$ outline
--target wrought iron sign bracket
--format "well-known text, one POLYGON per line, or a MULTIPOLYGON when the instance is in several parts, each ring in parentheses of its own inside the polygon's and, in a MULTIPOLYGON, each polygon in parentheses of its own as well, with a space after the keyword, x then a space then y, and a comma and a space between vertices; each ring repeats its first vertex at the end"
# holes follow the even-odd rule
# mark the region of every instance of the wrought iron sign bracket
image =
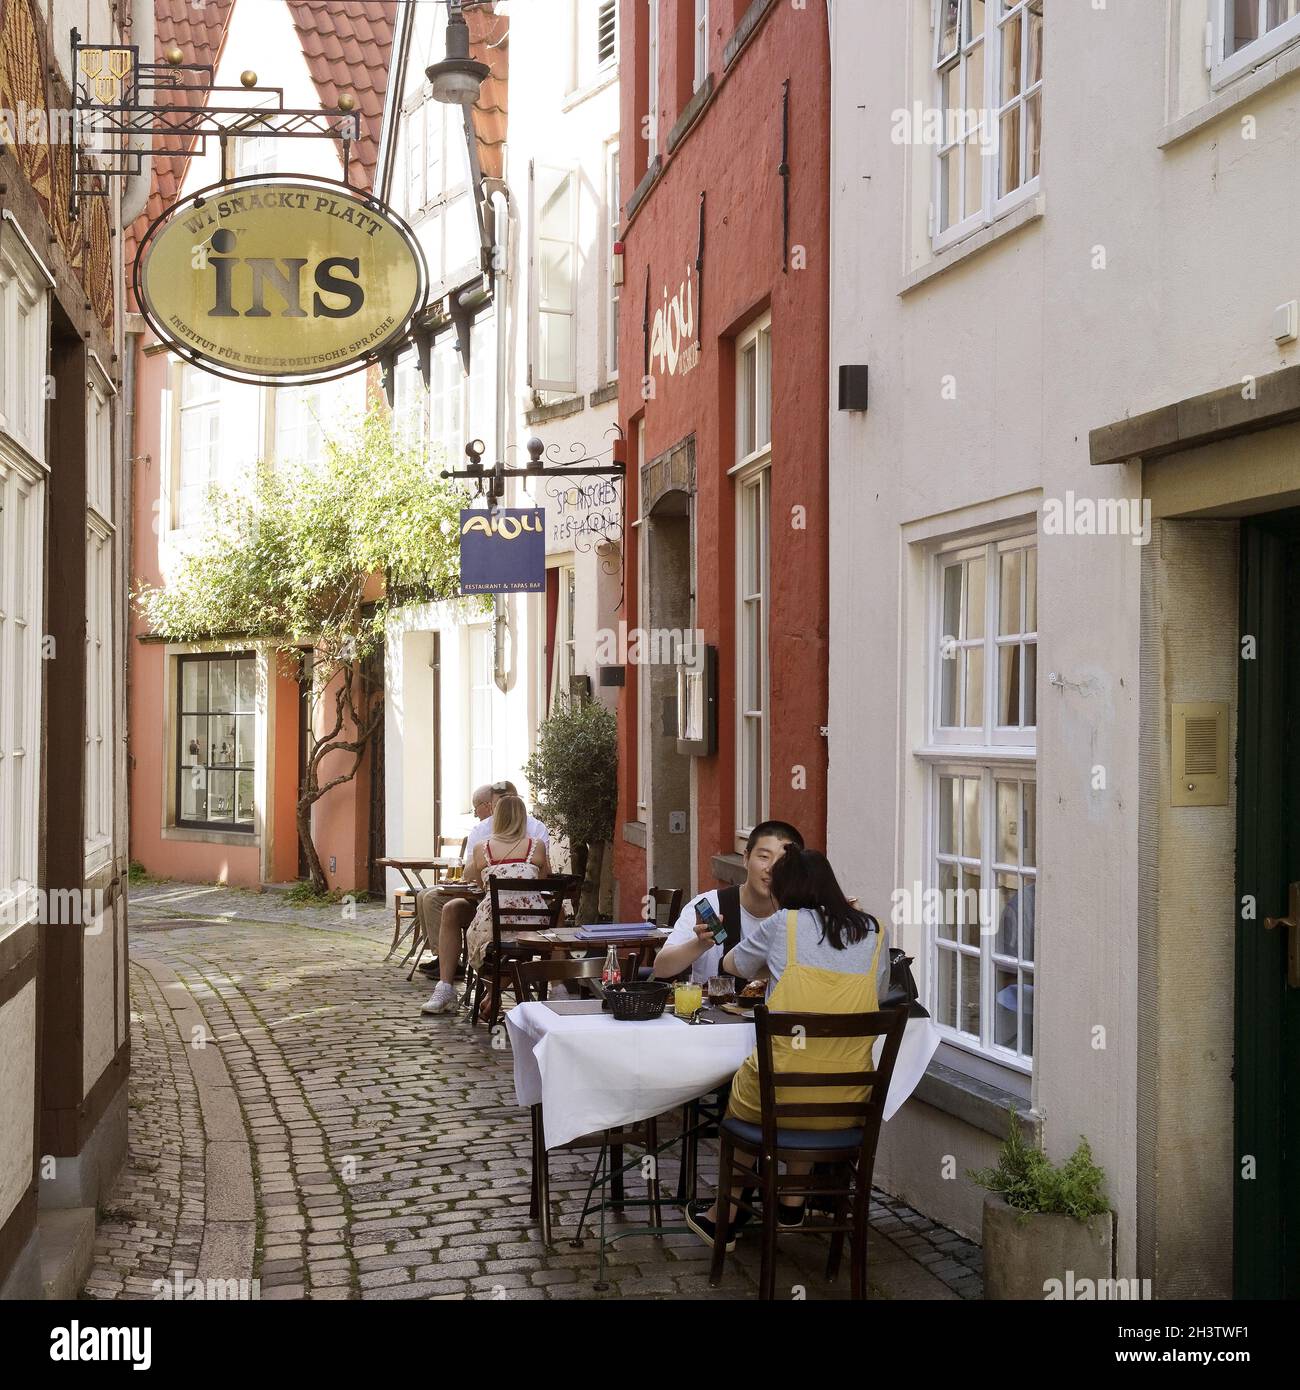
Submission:
POLYGON ((471 440, 466 446, 465 452, 470 461, 466 468, 459 470, 442 470, 441 479, 467 481, 476 483, 476 495, 485 495, 490 510, 504 497, 507 480, 528 481, 541 478, 610 477, 625 478, 624 437, 621 427, 616 426, 617 437, 610 451, 611 462, 602 465, 597 460, 605 455, 589 456, 581 453, 583 446, 574 444, 571 450, 582 455, 567 462, 559 462, 558 445, 545 446, 537 436, 528 440, 525 446, 530 461, 525 467, 511 467, 500 461, 493 467, 485 467, 481 460, 486 447, 481 440, 471 440))
POLYGON ((81 198, 108 195, 108 179, 138 175, 158 139, 184 141, 187 153, 206 153, 206 139, 253 135, 265 138, 333 138, 342 144, 343 184, 347 184, 352 145, 359 133, 354 97, 345 93, 336 109, 286 108, 283 88, 258 86, 256 73, 246 72, 239 87, 215 84, 213 66, 183 62, 180 50, 173 49, 164 63, 140 63, 138 45, 103 45, 82 43, 78 29, 72 29, 73 117, 69 134, 72 172, 68 212, 75 219, 81 198))

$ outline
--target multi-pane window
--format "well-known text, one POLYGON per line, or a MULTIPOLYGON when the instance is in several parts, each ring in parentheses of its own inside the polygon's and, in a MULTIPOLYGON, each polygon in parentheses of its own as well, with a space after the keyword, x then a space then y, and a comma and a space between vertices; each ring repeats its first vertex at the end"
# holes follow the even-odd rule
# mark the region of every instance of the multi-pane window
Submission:
POLYGON ((215 486, 232 486, 248 476, 263 451, 261 387, 224 380, 189 364, 180 365, 177 456, 178 460, 175 525, 183 529, 201 522, 210 490, 215 486))
POLYGON ((12 224, 6 224, 0 240, 0 432, 15 441, 34 459, 43 459, 46 410, 44 387, 48 364, 46 283, 43 273, 27 256, 12 224))
POLYGON ((708 22, 709 0, 694 0, 694 65, 693 90, 698 90, 704 82, 708 73, 708 22))
POLYGON ((738 840, 766 817, 768 796, 768 602, 770 522, 770 468, 762 467, 743 475, 738 482, 737 567, 738 737, 736 826, 738 840))
POLYGON ((491 784, 495 777, 494 768, 494 633, 491 626, 478 626, 469 629, 469 719, 470 779, 466 791, 467 799, 474 788, 491 784))
POLYGON ((439 102, 420 92, 405 108, 402 123, 403 137, 398 185, 405 190, 405 208, 408 218, 419 225, 421 243, 428 259, 431 279, 435 292, 478 264, 479 238, 474 199, 470 197, 469 156, 462 108, 439 102))
POLYGON ((745 463, 769 450, 771 443, 771 336, 770 321, 765 321, 741 335, 737 343, 737 454, 739 463, 745 463))
POLYGON ((6 908, 0 922, 23 922, 28 905, 14 900, 32 890, 37 878, 37 846, 41 686, 40 629, 43 517, 43 471, 9 446, 0 427, 0 674, 0 848, 0 906, 6 908))
POLYGON ((25 922, 34 910, 38 859, 42 600, 46 408, 43 389, 47 370, 47 287, 40 268, 26 254, 19 234, 6 222, 0 241, 0 929, 25 922))
POLYGON ((106 862, 111 852, 114 760, 113 729, 113 679, 114 665, 113 586, 114 509, 111 488, 111 387, 102 373, 93 367, 87 385, 86 629, 85 744, 85 825, 86 873, 92 873, 106 862))
POLYGON ((576 336, 575 332, 577 180, 573 171, 538 166, 534 179, 534 270, 535 290, 533 386, 538 391, 570 392, 576 389, 576 336))
POLYGON ((933 60, 942 130, 937 148, 933 226, 936 244, 942 246, 986 222, 1034 188, 1039 175, 1042 118, 1043 0, 936 0, 933 60))
POLYGON ((1212 79, 1215 86, 1258 66, 1300 38, 1300 0, 1212 0, 1215 32, 1212 60, 1212 79))
POLYGON ((299 386, 278 388, 274 395, 274 457, 277 462, 315 466, 322 461, 325 435, 323 423, 326 387, 319 383, 309 383, 299 386))
MULTIPOLYGON (((636 670, 637 773, 637 819, 644 823, 648 818, 648 798, 650 782, 650 748, 649 725, 651 671, 647 664, 641 663, 636 670)), ((649 624, 648 562, 648 532, 646 519, 643 514, 636 528, 638 554, 637 573, 637 618, 643 629, 649 624)), ((637 422, 637 466, 642 469, 647 464, 645 419, 643 415, 637 422)))
POLYGON ((458 467, 464 448, 463 412, 464 376, 461 358, 452 335, 444 335, 433 348, 430 366, 429 409, 429 459, 438 468, 458 467))
POLYGON ((394 366, 393 420, 395 432, 400 440, 408 446, 419 446, 425 438, 426 417, 426 395, 415 350, 410 350, 399 357, 394 366))
POLYGON ((660 0, 647 0, 649 8, 647 49, 647 62, 648 98, 645 130, 647 142, 647 162, 653 161, 658 152, 657 126, 659 110, 659 12, 660 0))
POLYGON ((607 265, 607 294, 608 316, 606 375, 610 381, 618 376, 618 345, 620 288, 615 279, 614 245, 619 239, 620 217, 619 144, 615 141, 606 148, 606 203, 608 234, 607 265))
POLYGON ((930 950, 930 1002, 935 1021, 951 1041, 1027 1070, 1033 1056, 1036 856, 1036 549, 1032 537, 1017 537, 947 552, 936 559, 929 739, 929 896, 924 915, 930 950))
POLYGON ((552 669, 552 708, 561 697, 571 696, 577 671, 576 642, 576 569, 572 564, 558 568, 557 608, 552 669))
POLYGON ((248 832, 252 832, 255 824, 255 756, 257 717, 257 661, 253 653, 188 655, 178 658, 177 735, 177 825, 248 832))
POLYGON ((769 778, 768 765, 769 729, 768 662, 772 352, 770 316, 765 316, 740 334, 736 342, 736 461, 732 469, 736 484, 736 569, 737 687, 736 832, 739 841, 767 814, 769 778))

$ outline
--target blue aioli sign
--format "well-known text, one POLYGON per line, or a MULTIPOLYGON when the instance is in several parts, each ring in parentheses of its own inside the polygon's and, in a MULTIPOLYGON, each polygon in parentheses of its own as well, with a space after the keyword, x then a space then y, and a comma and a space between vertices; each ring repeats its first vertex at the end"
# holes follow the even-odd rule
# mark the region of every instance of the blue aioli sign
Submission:
POLYGON ((461 593, 545 592, 545 545, 544 512, 542 508, 524 509, 499 509, 489 513, 481 509, 465 509, 460 512, 460 573, 461 593))

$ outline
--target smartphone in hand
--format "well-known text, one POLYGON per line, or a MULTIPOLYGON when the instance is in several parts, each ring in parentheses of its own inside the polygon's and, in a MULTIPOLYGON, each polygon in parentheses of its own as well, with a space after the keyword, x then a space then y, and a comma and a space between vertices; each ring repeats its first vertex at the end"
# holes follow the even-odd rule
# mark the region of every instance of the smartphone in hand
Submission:
POLYGON ((716 945, 721 946, 726 944, 728 935, 726 925, 705 898, 699 902, 696 907, 697 920, 705 925, 710 931, 716 945))

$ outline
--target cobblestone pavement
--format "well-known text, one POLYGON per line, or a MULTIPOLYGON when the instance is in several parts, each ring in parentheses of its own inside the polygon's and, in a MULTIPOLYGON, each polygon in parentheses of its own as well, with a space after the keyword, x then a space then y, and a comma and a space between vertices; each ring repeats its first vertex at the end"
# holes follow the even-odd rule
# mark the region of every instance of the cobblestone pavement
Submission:
MULTIPOLYGON (((159 883, 132 889, 132 1060, 129 1162, 103 1212, 88 1296, 152 1298, 156 1279, 257 1279, 262 1299, 753 1297, 758 1274, 758 1241, 742 1239, 717 1290, 707 1286, 708 1251, 693 1235, 631 1236, 609 1249, 608 1291, 595 1292, 598 1253, 592 1240, 575 1250, 568 1242, 590 1171, 591 1154, 552 1156, 552 1190, 562 1204, 558 1242, 547 1252, 528 1214, 529 1129, 526 1114, 514 1104, 510 1054, 459 1015, 425 1019, 418 1011, 429 982, 383 960, 392 935, 391 909, 379 904, 303 908, 276 894, 159 883)), ((980 1249, 878 1192, 873 1203, 869 1274, 873 1298, 980 1298, 980 1249)), ((831 1286, 824 1279, 825 1238, 784 1235, 779 1246, 778 1297, 846 1298, 847 1272, 831 1286)), ((701 1182, 711 1184, 713 1152, 705 1145, 701 1182)))

